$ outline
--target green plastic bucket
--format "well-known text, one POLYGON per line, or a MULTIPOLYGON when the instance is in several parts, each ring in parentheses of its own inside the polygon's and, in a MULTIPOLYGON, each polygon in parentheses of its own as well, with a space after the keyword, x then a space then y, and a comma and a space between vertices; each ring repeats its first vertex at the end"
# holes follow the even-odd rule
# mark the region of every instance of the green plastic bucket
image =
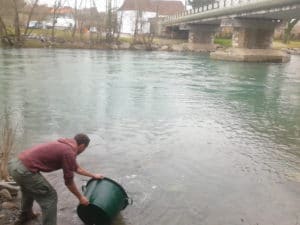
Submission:
POLYGON ((105 225, 110 224, 114 217, 122 210, 126 208, 129 203, 129 199, 127 194, 123 187, 115 181, 109 178, 105 178, 100 180, 96 180, 92 179, 88 181, 87 185, 83 187, 84 194, 88 199, 90 203, 88 206, 79 205, 77 208, 77 213, 80 218, 85 224, 90 225, 105 225))

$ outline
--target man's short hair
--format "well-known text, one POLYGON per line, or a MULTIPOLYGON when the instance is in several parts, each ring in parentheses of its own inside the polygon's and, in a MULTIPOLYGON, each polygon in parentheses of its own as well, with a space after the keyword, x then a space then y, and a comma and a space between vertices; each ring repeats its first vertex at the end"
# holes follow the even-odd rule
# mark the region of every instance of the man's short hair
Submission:
POLYGON ((88 136, 85 134, 82 133, 75 135, 74 139, 76 140, 78 146, 82 144, 83 144, 87 147, 89 144, 90 140, 88 136))

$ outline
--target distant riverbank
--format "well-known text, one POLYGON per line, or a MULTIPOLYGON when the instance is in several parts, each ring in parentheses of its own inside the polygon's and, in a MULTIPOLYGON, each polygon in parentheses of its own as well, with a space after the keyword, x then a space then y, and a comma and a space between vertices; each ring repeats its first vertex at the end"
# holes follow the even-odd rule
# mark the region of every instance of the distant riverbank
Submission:
MULTIPOLYGON (((87 49, 110 50, 132 50, 155 51, 165 51, 188 52, 203 52, 208 53, 214 51, 218 49, 224 49, 228 48, 232 46, 231 39, 227 39, 217 38, 215 40, 214 45, 210 45, 198 44, 187 43, 186 40, 180 40, 166 39, 156 38, 152 40, 142 40, 135 42, 130 38, 121 39, 110 43, 106 41, 96 41, 92 39, 88 39, 72 41, 68 39, 61 38, 57 38, 53 41, 50 40, 50 38, 46 38, 42 36, 36 35, 31 35, 22 42, 21 48, 46 48, 69 49, 87 49)), ((290 54, 296 55, 300 55, 300 41, 294 41, 289 44, 284 44, 280 41, 274 41, 273 48, 282 50, 290 54)))
POLYGON ((163 39, 159 38, 152 39, 148 38, 139 38, 138 40, 134 40, 131 38, 122 38, 109 42, 105 40, 98 40, 90 39, 76 40, 74 41, 69 39, 61 38, 55 38, 54 41, 49 38, 37 35, 32 35, 22 42, 20 48, 46 48, 69 49, 87 49, 110 50, 132 50, 155 51, 165 51, 188 52, 210 52, 223 46, 216 44, 212 45, 194 44, 188 43, 184 40, 163 39))

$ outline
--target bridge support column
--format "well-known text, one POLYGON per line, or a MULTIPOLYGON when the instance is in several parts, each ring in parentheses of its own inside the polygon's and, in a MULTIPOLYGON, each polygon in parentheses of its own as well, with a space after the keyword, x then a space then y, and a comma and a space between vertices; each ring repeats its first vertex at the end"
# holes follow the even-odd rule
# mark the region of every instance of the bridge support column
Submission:
POLYGON ((252 19, 234 19, 232 25, 234 28, 233 32, 232 45, 235 48, 260 49, 271 49, 272 45, 275 28, 278 23, 272 20, 252 19))
POLYGON ((213 45, 214 43, 214 36, 217 31, 219 27, 219 25, 215 25, 197 24, 191 24, 193 25, 189 25, 189 43, 198 44, 213 45))
POLYGON ((266 19, 243 19, 234 19, 229 21, 233 27, 232 48, 228 49, 225 51, 218 51, 211 54, 211 58, 225 60, 238 61, 261 62, 285 62, 289 61, 290 57, 285 53, 281 51, 271 49, 272 45, 275 28, 278 24, 277 21, 270 20, 266 19))

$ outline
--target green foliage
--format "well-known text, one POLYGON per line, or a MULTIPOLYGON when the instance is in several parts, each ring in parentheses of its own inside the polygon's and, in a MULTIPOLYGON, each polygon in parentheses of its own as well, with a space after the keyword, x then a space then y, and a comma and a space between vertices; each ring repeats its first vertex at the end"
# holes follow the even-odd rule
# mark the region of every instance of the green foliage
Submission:
POLYGON ((119 42, 124 43, 131 43, 132 42, 132 38, 130 37, 120 37, 119 40, 119 42))
POLYGON ((218 44, 224 47, 231 47, 232 45, 232 39, 228 39, 216 38, 214 41, 215 44, 218 44))

